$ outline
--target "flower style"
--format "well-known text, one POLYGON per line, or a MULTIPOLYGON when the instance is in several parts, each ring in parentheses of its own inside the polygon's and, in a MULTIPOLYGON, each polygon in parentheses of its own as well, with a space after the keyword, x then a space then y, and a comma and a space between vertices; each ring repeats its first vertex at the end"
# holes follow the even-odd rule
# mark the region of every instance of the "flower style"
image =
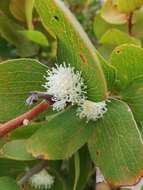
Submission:
POLYGON ((77 115, 81 118, 80 119, 86 118, 88 123, 89 119, 90 120, 96 121, 97 120, 100 118, 104 117, 103 116, 107 111, 106 103, 105 101, 99 102, 95 103, 97 102, 88 101, 90 100, 85 100, 82 105, 78 108, 78 111, 77 115))
POLYGON ((30 178, 30 182, 33 187, 39 189, 50 189, 54 183, 54 177, 49 174, 44 168, 43 170, 38 173, 34 175, 30 178))
POLYGON ((86 99, 86 90, 85 92, 86 87, 79 71, 75 71, 75 69, 69 65, 68 66, 64 63, 63 65, 56 65, 51 71, 47 71, 47 76, 45 76, 46 82, 43 86, 46 88, 47 93, 53 96, 53 100, 52 98, 53 102, 54 100, 53 109, 59 111, 64 109, 67 104, 67 103, 71 103, 72 105, 79 104, 86 99))

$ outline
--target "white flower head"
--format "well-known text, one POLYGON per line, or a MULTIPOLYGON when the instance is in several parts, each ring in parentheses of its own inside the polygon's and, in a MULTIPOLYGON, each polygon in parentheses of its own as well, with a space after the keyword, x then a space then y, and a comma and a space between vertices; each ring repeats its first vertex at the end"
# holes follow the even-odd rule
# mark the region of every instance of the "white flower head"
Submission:
POLYGON ((77 115, 81 118, 80 119, 86 118, 88 123, 89 119, 90 120, 96 121, 97 120, 100 118, 104 117, 103 116, 107 111, 106 103, 105 101, 99 102, 94 102, 87 100, 86 99, 80 107, 79 107, 77 115))
POLYGON ((44 168, 43 170, 38 173, 34 175, 30 178, 30 182, 33 187, 37 189, 50 189, 54 183, 54 177, 49 174, 44 168))
POLYGON ((65 107, 67 103, 71 103, 72 105, 79 104, 84 100, 86 99, 86 90, 85 92, 86 87, 79 71, 75 71, 74 67, 69 66, 71 65, 66 65, 65 63, 62 65, 56 65, 51 71, 47 71, 47 76, 45 76, 46 80, 45 84, 43 85, 46 89, 48 94, 52 95, 53 97, 54 104, 53 105, 53 109, 59 111, 65 108, 65 107))

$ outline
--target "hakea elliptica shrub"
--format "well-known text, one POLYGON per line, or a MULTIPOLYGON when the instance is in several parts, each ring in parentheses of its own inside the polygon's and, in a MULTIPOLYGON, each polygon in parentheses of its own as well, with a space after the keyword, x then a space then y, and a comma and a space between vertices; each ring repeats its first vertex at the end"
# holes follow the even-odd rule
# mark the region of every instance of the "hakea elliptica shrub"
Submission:
POLYGON ((143 59, 142 38, 143 0, 130 0, 130 2, 122 0, 100 2, 101 11, 97 13, 94 23, 94 31, 96 38, 88 26, 91 24, 95 8, 92 7, 94 3, 89 1, 82 2, 82 7, 83 11, 79 11, 76 2, 72 4, 71 8, 76 10, 76 15, 82 14, 82 18, 87 19, 82 22, 92 39, 96 39, 99 44, 96 50, 77 20, 62 0, 38 0, 32 1, 6 0, 2 5, 0 19, 0 32, 2 43, 0 50, 6 42, 6 47, 13 50, 7 54, 17 59, 6 60, 0 64, 0 123, 2 123, 0 127, 0 189, 13 190, 49 189, 54 190, 74 190, 93 189, 96 183, 105 183, 108 187, 137 189, 141 189, 143 172, 143 147, 142 132, 143 110, 143 59), (52 37, 48 42, 46 34, 47 30, 52 37), (16 58, 20 57, 32 57, 37 59, 27 58, 16 58), (37 13, 33 15, 32 21, 32 12, 37 13), (9 47, 9 43, 14 44, 9 47), (26 173, 25 168, 29 168, 26 173), (35 59, 41 60, 41 63, 35 59), (95 183, 95 175, 97 180, 95 183), (22 125, 23 127, 17 128, 22 125))

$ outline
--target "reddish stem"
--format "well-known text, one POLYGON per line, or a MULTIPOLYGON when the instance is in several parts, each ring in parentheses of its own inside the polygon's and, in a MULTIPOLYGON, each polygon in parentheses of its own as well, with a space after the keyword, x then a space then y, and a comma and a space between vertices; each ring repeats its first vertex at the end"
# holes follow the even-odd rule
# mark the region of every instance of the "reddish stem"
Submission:
POLYGON ((133 36, 132 35, 132 31, 133 23, 132 21, 133 17, 133 13, 132 11, 129 15, 128 20, 128 31, 129 35, 133 36))
POLYGON ((23 125, 23 121, 26 119, 30 121, 31 120, 34 118, 49 107, 50 104, 48 102, 44 101, 42 102, 36 106, 31 110, 21 115, 16 118, 9 121, 5 123, 0 126, 0 137, 2 137, 10 132, 15 129, 22 125, 23 125))

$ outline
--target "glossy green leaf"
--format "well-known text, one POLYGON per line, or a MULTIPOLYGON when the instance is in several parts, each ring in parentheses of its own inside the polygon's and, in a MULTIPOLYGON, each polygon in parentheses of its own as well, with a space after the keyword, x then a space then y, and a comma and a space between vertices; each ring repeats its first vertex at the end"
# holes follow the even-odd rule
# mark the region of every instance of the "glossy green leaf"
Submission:
POLYGON ((136 119, 138 122, 142 122, 143 120, 143 76, 137 78, 136 79, 129 83, 129 84, 123 92, 121 92, 121 95, 125 102, 126 101, 128 103, 132 110, 136 119))
POLYGON ((101 13, 102 18, 106 21, 112 24, 125 24, 127 22, 127 18, 126 14, 119 12, 118 8, 117 7, 113 2, 113 0, 107 0, 102 8, 101 13))
POLYGON ((143 71, 143 63, 142 65, 143 59, 143 49, 134 45, 130 45, 126 44, 127 45, 122 45, 116 48, 113 52, 111 56, 111 61, 112 65, 116 68, 117 72, 118 86, 119 89, 123 89, 133 80, 138 77, 142 75, 143 71))
POLYGON ((143 0, 116 0, 116 4, 119 10, 119 11, 123 12, 128 13, 135 11, 135 10, 140 8, 143 4, 143 0))
POLYGON ((44 26, 54 32, 56 36, 58 41, 58 62, 62 63, 65 62, 72 65, 73 66, 77 69, 82 71, 82 74, 86 82, 88 89, 87 88, 88 94, 88 96, 90 100, 98 101, 103 99, 105 98, 106 90, 106 84, 102 70, 97 58, 94 47, 91 43, 81 27, 77 21, 71 13, 66 7, 62 1, 56 0, 50 1, 52 0, 35 0, 35 7, 41 18, 41 20, 44 26))
POLYGON ((0 65, 0 106, 0 120, 1 122, 9 120, 21 114, 30 109, 25 103, 30 91, 43 91, 44 89, 42 86, 45 80, 43 76, 46 74, 47 67, 39 63, 38 61, 30 59, 18 59, 14 60, 11 60, 3 62, 0 65))
POLYGON ((0 177, 0 190, 20 190, 20 187, 19 187, 14 179, 9 177, 0 177))
POLYGON ((33 160, 35 159, 31 156, 32 155, 28 153, 26 147, 26 140, 14 140, 12 141, 11 141, 5 144, 0 151, 0 156, 4 158, 16 160, 25 160, 23 161, 29 160, 33 160))
POLYGON ((0 35, 10 43, 14 45, 17 49, 18 56, 19 55, 25 57, 27 57, 32 56, 36 54, 38 50, 39 49, 37 45, 31 42, 25 37, 21 34, 20 35, 19 30, 23 30, 23 27, 22 27, 16 23, 11 19, 10 19, 5 15, 2 13, 1 12, 0 21, 0 35))
POLYGON ((46 37, 42 32, 34 30, 23 30, 18 32, 20 32, 20 34, 21 34, 25 37, 31 41, 32 41, 38 44, 43 46, 47 46, 48 45, 48 41, 46 37))
POLYGON ((27 144, 28 152, 30 152, 35 157, 39 157, 50 160, 64 159, 68 158, 87 142, 88 139, 91 134, 93 128, 92 127, 88 127, 88 124, 84 121, 80 120, 76 114, 76 109, 74 108, 70 108, 58 115, 53 119, 48 122, 49 123, 45 122, 41 128, 28 140, 28 146, 27 144))
POLYGON ((119 30, 115 28, 112 28, 110 29, 104 33, 100 40, 100 43, 104 44, 117 46, 123 44, 127 43, 134 44, 140 46, 141 46, 141 42, 137 39, 128 35, 128 34, 119 30))
POLYGON ((143 168, 143 164, 142 160, 143 156, 143 142, 132 113, 130 109, 127 104, 121 101, 115 100, 110 100, 112 101, 107 103, 108 111, 103 118, 96 122, 95 130, 92 134, 91 138, 89 140, 89 149, 92 159, 101 170, 107 181, 112 185, 117 186, 126 185, 130 185, 135 184, 142 174, 143 168))

